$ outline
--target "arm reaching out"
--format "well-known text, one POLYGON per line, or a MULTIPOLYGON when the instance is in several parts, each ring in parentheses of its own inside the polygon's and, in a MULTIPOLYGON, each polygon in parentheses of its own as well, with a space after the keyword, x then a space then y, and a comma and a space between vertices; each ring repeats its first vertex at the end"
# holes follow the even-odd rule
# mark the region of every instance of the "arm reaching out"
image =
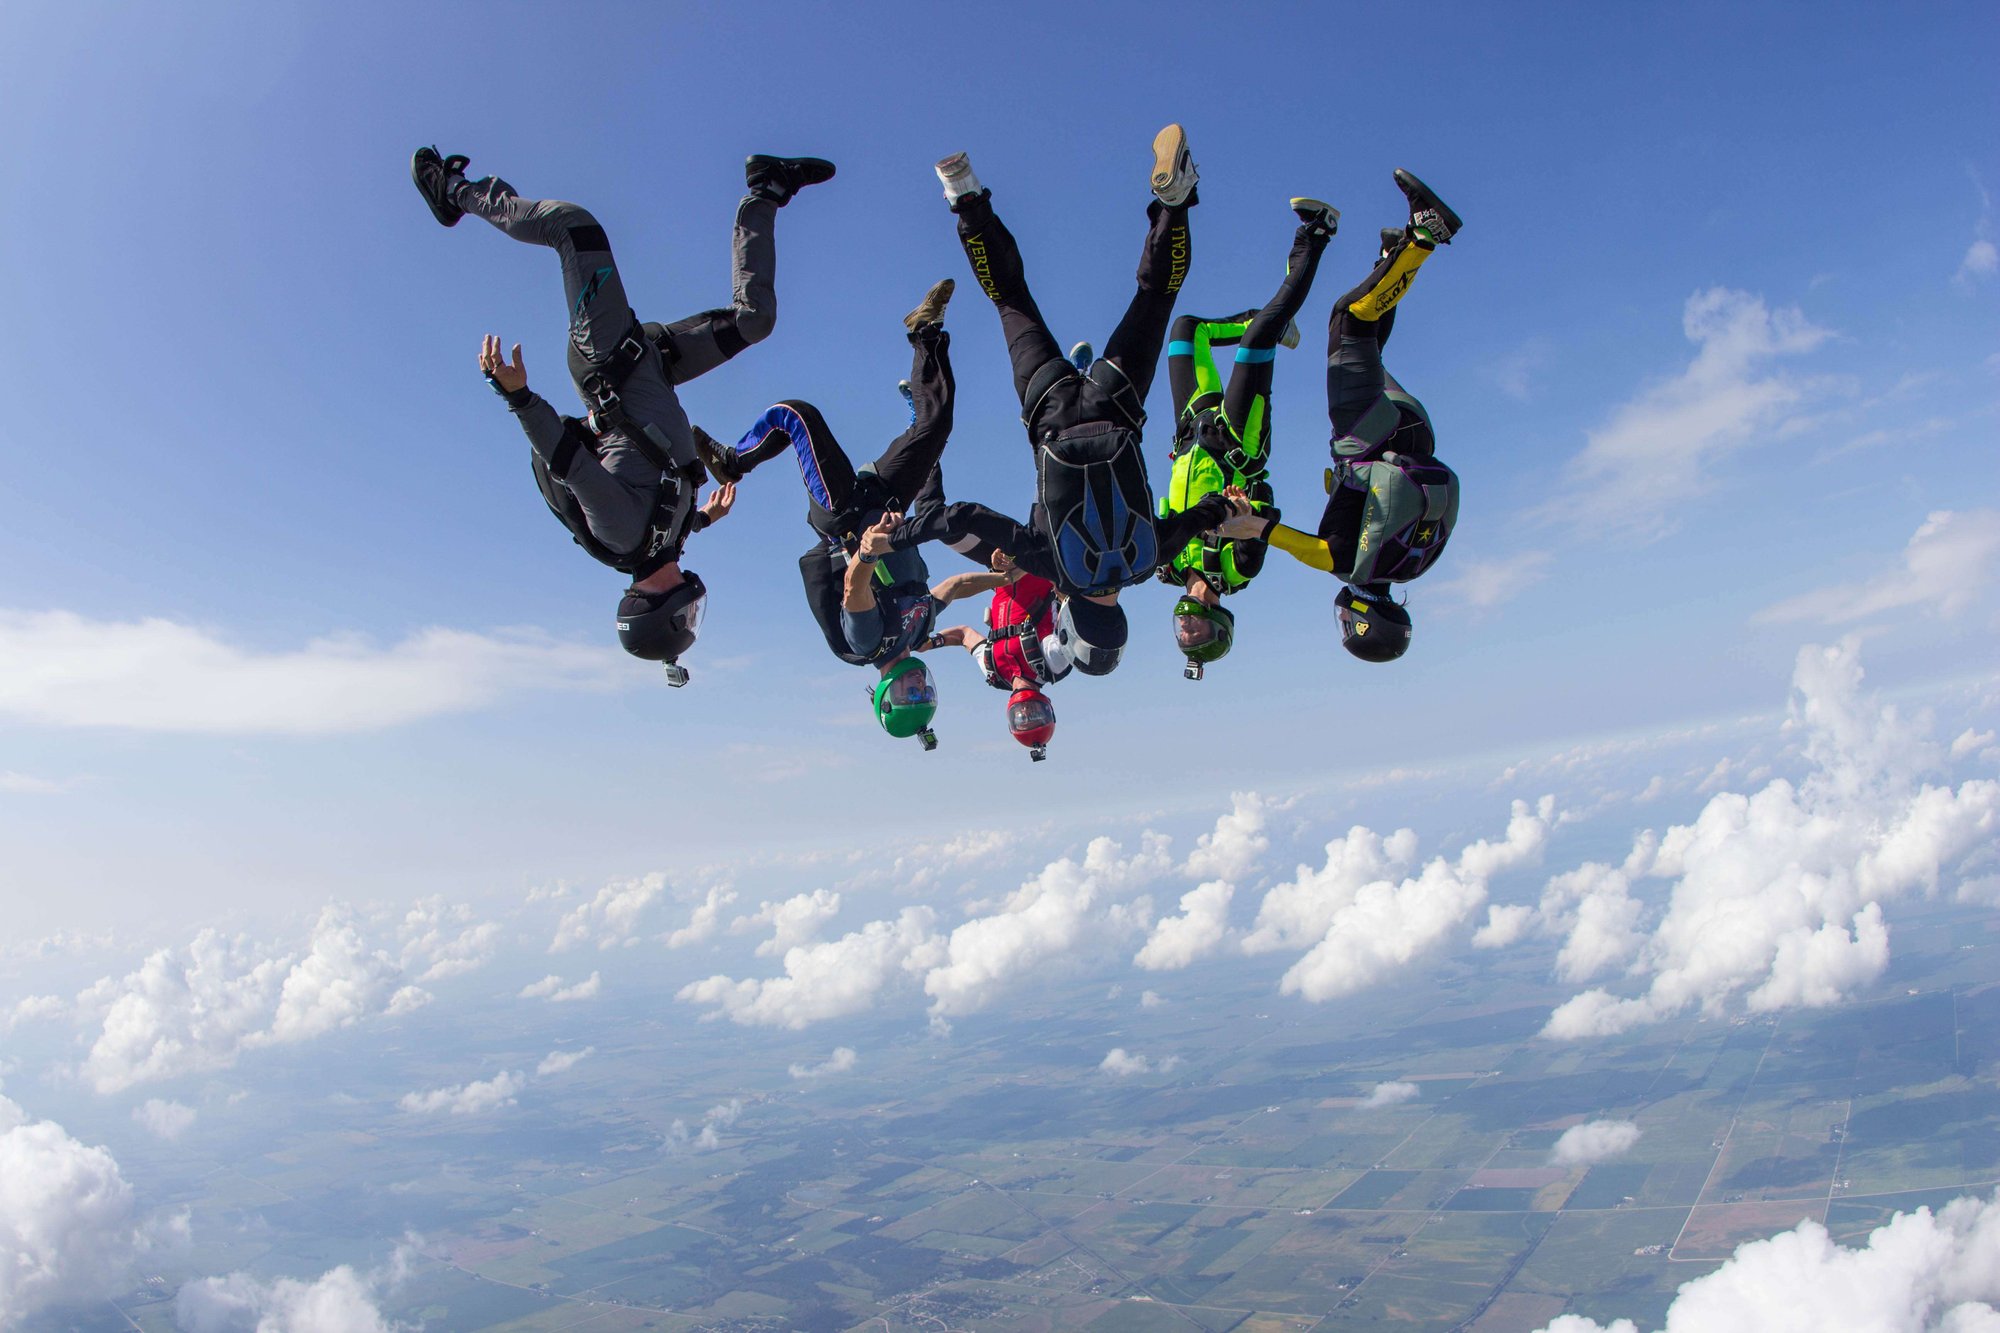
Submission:
POLYGON ((1018 577, 1018 570, 987 572, 964 572, 950 576, 931 589, 931 595, 941 606, 965 597, 993 590, 1014 582, 1018 577))

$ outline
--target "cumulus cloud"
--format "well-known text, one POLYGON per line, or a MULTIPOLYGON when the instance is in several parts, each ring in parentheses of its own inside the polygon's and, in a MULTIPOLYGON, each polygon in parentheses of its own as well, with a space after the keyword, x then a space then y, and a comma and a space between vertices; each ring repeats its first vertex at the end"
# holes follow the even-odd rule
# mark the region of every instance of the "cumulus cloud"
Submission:
POLYGON ((404 985, 401 965, 387 950, 370 944, 349 909, 336 903, 320 913, 301 951, 275 954, 245 938, 204 929, 183 949, 159 949, 123 979, 104 978, 77 997, 78 1014, 99 1027, 79 1070, 98 1092, 113 1093, 142 1082, 227 1067, 249 1049, 303 1041, 377 1015, 406 1011, 427 995, 404 985))
POLYGON ((1914 609, 1949 617, 1959 614, 1982 598, 2000 572, 2000 510, 1983 509, 1966 511, 1939 510, 1929 514, 1906 544, 1897 567, 1868 580, 1820 588, 1780 602, 1759 613, 1757 619, 1769 622, 1810 621, 1828 625, 1851 624, 1897 610, 1914 609))
POLYGON ((1641 1130, 1634 1122, 1623 1120, 1597 1120, 1578 1124, 1564 1131, 1552 1148, 1549 1160, 1551 1165, 1565 1167, 1589 1166, 1623 1155, 1633 1147, 1641 1136, 1641 1130))
POLYGON ((1238 881, 1250 875, 1257 867, 1270 842, 1264 831, 1272 803, 1255 793, 1238 792, 1231 795, 1232 809, 1220 816, 1213 831, 1202 835, 1187 860, 1184 870, 1190 877, 1238 881))
POLYGON ((1367 1096, 1358 1103, 1358 1109, 1380 1109, 1416 1100, 1420 1094, 1420 1089, 1415 1083, 1404 1081, 1387 1081, 1376 1084, 1367 1096))
POLYGON ((1171 866, 1164 838, 1147 833, 1137 854, 1126 858, 1117 842, 1103 837, 1092 840, 1081 863, 1066 857, 1050 864, 1011 895, 993 912, 968 920, 954 929, 946 943, 944 961, 927 972, 923 982, 934 1012, 948 1017, 978 1011, 1023 975, 1047 963, 1076 953, 1086 940, 1107 943, 1143 926, 1151 904, 1106 901, 1110 894, 1157 877, 1171 866))
POLYGON ((383 1294, 400 1283, 414 1254, 402 1246, 386 1268, 361 1274, 348 1265, 337 1266, 310 1282, 284 1277, 268 1283, 241 1271, 185 1283, 177 1292, 174 1307, 175 1325, 186 1333, 400 1333, 413 1327, 387 1318, 378 1305, 383 1294))
POLYGON ((665 875, 656 872, 642 878, 610 883, 589 900, 566 912, 559 922, 549 948, 552 953, 563 952, 593 943, 602 950, 635 943, 641 920, 665 890, 665 875))
POLYGON ((720 1146, 720 1131, 733 1125, 741 1115, 744 1104, 740 1098, 734 1098, 729 1101, 710 1108, 702 1118, 699 1130, 693 1130, 684 1119, 677 1118, 671 1123, 663 1147, 671 1155, 711 1151, 720 1146))
POLYGON ((1554 1010, 1544 1034, 1562 1040, 1617 1033, 1700 1006, 1707 1013, 1723 1013, 1734 1000, 1757 1012, 1830 1005, 1883 974, 1890 956, 1884 904, 1911 893, 1934 893, 1955 869, 1991 846, 2000 818, 2000 781, 1974 780, 1955 788, 1920 783, 1919 774, 1942 755, 1917 724, 1864 698, 1858 648, 1852 640, 1832 648, 1808 647, 1797 659, 1790 725, 1805 736, 1802 749, 1812 771, 1798 786, 1779 778, 1751 795, 1723 792, 1713 796, 1691 824, 1671 827, 1662 837, 1643 832, 1619 871, 1587 866, 1579 874, 1604 895, 1597 931, 1564 948, 1571 972, 1580 973, 1636 953, 1628 969, 1647 980, 1643 993, 1625 998, 1599 988, 1583 992, 1554 1010), (1674 883, 1665 910, 1646 931, 1624 893, 1624 883, 1641 875, 1674 883))
POLYGON ((518 1094, 526 1085, 526 1078, 518 1072, 507 1071, 487 1080, 470 1082, 462 1085, 405 1094, 397 1103, 399 1109, 409 1113, 465 1115, 479 1114, 513 1105, 518 1094))
POLYGON ((1194 961, 1215 951, 1221 944, 1227 932, 1228 908, 1234 892, 1233 885, 1222 881, 1209 881, 1181 896, 1179 915, 1163 918, 1155 924, 1149 937, 1132 961, 1146 970, 1173 970, 1187 967, 1194 961))
POLYGON ((1142 1009, 1153 1009, 1165 1006, 1168 1002, 1164 997, 1149 988, 1141 993, 1140 1001, 1142 1009))
POLYGON ((1183 1062, 1180 1056, 1170 1056, 1156 1062, 1143 1055, 1121 1047, 1110 1050, 1099 1065, 1099 1070, 1117 1078, 1154 1073, 1167 1073, 1178 1067, 1183 1062))
MULTIPOLYGON (((1881 1333, 1991 1333, 2000 1326, 2000 1207, 1993 1199, 1957 1198, 1935 1213, 1928 1208, 1897 1214, 1856 1249, 1836 1245, 1822 1224, 1810 1220, 1776 1236, 1742 1245, 1720 1269, 1682 1285, 1666 1315, 1666 1333, 1816 1333, 1820 1330, 1865 1329, 1881 1333)), ((1620 1318, 1607 1327, 1582 1316, 1564 1315, 1539 1333, 1640 1333, 1636 1323, 1620 1318)))
POLYGON ((32 995, 23 998, 10 1008, 0 1012, 0 1031, 11 1031, 18 1027, 31 1023, 56 1019, 63 1015, 67 1007, 60 997, 55 995, 32 995))
POLYGON ((197 1117, 195 1109, 180 1103, 155 1098, 148 1100, 134 1110, 132 1116, 135 1122, 160 1139, 168 1141, 175 1141, 192 1126, 197 1117))
POLYGON ((852 1047, 840 1046, 834 1049, 828 1059, 818 1064, 794 1063, 789 1066, 789 1075, 797 1080, 809 1080, 849 1071, 857 1064, 858 1056, 852 1047))
POLYGON ((1487 920, 1472 936, 1472 945, 1477 948, 1504 948, 1516 942, 1526 934, 1534 920, 1534 909, 1524 904, 1500 905, 1489 905, 1487 920))
POLYGON ((594 998, 601 992, 601 977, 599 972, 593 971, 587 979, 573 984, 566 984, 561 976, 552 973, 541 980, 523 987, 518 994, 518 998, 542 998, 554 1003, 574 1002, 594 998))
POLYGON ((837 939, 789 949, 784 957, 782 977, 737 980, 720 974, 681 987, 676 997, 685 1002, 708 1005, 737 1023, 802 1028, 814 1022, 870 1009, 880 991, 898 979, 915 980, 942 957, 942 941, 935 930, 935 912, 926 906, 905 909, 895 920, 877 920, 837 939))
POLYGON ((669 950, 705 941, 714 935, 719 927, 722 911, 736 900, 736 893, 725 886, 714 886, 709 889, 703 902, 695 907, 687 924, 668 933, 663 939, 669 950))
POLYGON ((761 928, 772 930, 771 937, 757 945, 756 956, 781 957, 792 948, 816 941, 821 928, 840 912, 841 896, 838 892, 819 889, 784 900, 760 902, 757 912, 737 917, 729 926, 731 933, 743 933, 761 928))
POLYGON ((477 710, 518 692, 609 688, 627 676, 613 653, 528 632, 481 634, 442 628, 424 629, 385 649, 353 635, 314 639, 299 650, 266 652, 233 644, 202 628, 158 618, 122 622, 94 620, 72 613, 0 611, 0 717, 36 725, 218 734, 330 734, 381 729, 436 715, 477 710))
POLYGON ((1814 386, 1768 367, 1777 360, 1809 353, 1832 336, 1794 308, 1770 309, 1761 298, 1742 292, 1715 287, 1690 296, 1683 310, 1683 332, 1698 350, 1682 372, 1644 390, 1588 435, 1586 445, 1570 465, 1569 492, 1559 503, 1564 520, 1626 525, 1645 534, 1666 531, 1668 517, 1708 486, 1708 470, 1726 454, 1781 430, 1808 400, 1814 386))
POLYGON ((501 927, 495 922, 478 922, 468 904, 449 905, 439 896, 417 902, 406 914, 400 928, 403 968, 419 982, 435 982, 473 972, 491 960, 501 927))
POLYGON ((1301 865, 1294 879, 1267 894, 1244 948, 1253 953, 1310 941, 1308 951, 1285 972, 1280 990, 1317 1002, 1360 991, 1406 966, 1468 920, 1486 900, 1491 877, 1538 858, 1555 818, 1553 797, 1544 797, 1535 805, 1515 800, 1505 835, 1498 841, 1481 840, 1468 846, 1455 858, 1436 857, 1412 873, 1418 843, 1412 831, 1402 829, 1385 840, 1360 826, 1327 848, 1327 864, 1318 871, 1301 865))
POLYGON ((593 1054, 595 1050, 594 1046, 588 1046, 576 1051, 552 1051, 537 1065, 536 1077, 546 1077, 565 1072, 593 1054))
POLYGON ((118 1292, 146 1238, 134 1219, 134 1197, 115 1160, 105 1148, 85 1146, 51 1121, 32 1119, 18 1104, 0 1095, 0 1327, 14 1327, 44 1309, 106 1298, 118 1292))

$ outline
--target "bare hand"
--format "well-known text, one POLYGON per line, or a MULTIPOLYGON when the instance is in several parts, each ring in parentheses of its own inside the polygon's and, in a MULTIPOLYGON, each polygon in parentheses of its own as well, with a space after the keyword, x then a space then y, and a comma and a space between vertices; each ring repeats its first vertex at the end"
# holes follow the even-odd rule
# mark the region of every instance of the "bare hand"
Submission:
POLYGON ((706 515, 709 522, 713 523, 730 513, 736 494, 736 482, 726 482, 712 492, 701 507, 701 512, 706 515))
POLYGON ((1008 585, 1018 582, 1024 572, 1006 552, 995 551, 990 561, 990 566, 994 572, 1006 574, 1008 585))
POLYGON ((525 387, 528 382, 520 343, 512 347, 512 365, 502 358, 500 337, 488 334, 484 338, 480 355, 480 367, 483 374, 494 381, 504 392, 513 393, 525 387))
POLYGON ((884 513, 884 514, 862 534, 859 546, 860 553, 878 558, 890 552, 891 534, 903 520, 902 513, 884 513))
POLYGON ((1214 530, 1217 535, 1231 539, 1258 539, 1265 536, 1267 516, 1254 514, 1237 514, 1224 521, 1214 530))
POLYGON ((1232 517, 1253 513, 1253 501, 1246 491, 1239 486, 1226 486, 1222 494, 1229 503, 1232 517))

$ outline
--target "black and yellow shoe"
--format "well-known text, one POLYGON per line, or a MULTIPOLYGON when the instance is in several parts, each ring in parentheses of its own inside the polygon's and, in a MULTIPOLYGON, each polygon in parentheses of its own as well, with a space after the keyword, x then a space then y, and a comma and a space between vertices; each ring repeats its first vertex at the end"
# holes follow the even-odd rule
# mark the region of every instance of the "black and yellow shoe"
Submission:
POLYGON ((1411 212, 1409 227, 1413 231, 1422 230, 1434 244, 1447 244, 1463 228, 1459 216, 1419 179, 1405 169, 1397 168, 1394 173, 1395 182, 1409 201, 1411 212))

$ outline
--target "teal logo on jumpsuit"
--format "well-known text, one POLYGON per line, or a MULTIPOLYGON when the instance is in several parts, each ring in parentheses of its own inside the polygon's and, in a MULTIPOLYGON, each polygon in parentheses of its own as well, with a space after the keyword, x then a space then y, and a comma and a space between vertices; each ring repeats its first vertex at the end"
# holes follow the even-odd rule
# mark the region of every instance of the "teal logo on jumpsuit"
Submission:
POLYGON ((581 320, 585 308, 594 300, 608 280, 613 276, 614 270, 611 266, 603 266, 595 271, 578 295, 572 312, 573 320, 581 320))

